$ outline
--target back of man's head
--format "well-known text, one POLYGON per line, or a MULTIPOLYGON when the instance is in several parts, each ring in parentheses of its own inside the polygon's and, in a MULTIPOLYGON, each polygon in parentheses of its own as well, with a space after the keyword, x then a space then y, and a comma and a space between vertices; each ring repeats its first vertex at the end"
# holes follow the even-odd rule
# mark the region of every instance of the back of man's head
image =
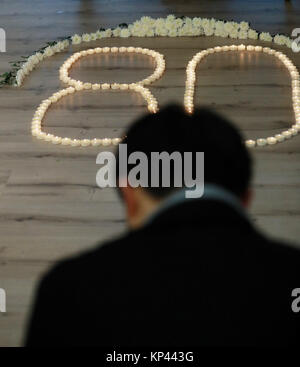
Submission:
MULTIPOLYGON (((132 124, 127 133, 124 142, 127 146, 128 157, 132 152, 143 152, 151 163, 151 152, 181 153, 188 152, 204 152, 204 184, 211 183, 221 186, 240 198, 244 196, 248 189, 251 176, 251 159, 243 139, 237 129, 222 116, 205 108, 196 108, 192 114, 187 114, 181 106, 173 104, 161 109, 158 113, 145 115, 132 124)), ((171 187, 153 187, 149 186, 144 188, 154 199, 163 199, 176 189, 171 183, 171 187)), ((151 169, 149 168, 148 182, 151 182, 151 169)), ((128 172, 132 165, 128 164, 128 172)))

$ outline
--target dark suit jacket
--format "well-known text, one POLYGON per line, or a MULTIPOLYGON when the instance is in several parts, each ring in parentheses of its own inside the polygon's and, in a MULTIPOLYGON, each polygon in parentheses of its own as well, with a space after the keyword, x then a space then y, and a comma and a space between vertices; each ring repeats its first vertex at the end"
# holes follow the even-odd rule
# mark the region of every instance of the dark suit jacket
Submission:
POLYGON ((26 346, 171 346, 234 345, 277 345, 298 344, 300 313, 293 313, 291 306, 293 300, 291 293, 294 288, 300 287, 300 251, 270 240, 258 233, 247 220, 226 204, 209 200, 188 200, 161 213, 152 223, 137 231, 130 232, 123 237, 77 257, 60 262, 41 280, 26 342, 26 346))

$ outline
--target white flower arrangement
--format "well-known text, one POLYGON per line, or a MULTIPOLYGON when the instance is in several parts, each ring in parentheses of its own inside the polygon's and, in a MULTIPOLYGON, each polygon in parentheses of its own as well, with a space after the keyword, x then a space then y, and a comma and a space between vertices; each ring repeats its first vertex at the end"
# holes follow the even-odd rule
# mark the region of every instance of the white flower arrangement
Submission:
POLYGON ((92 33, 90 34, 91 38, 91 41, 93 41, 97 40, 97 33, 92 33))
POLYGON ((177 17, 173 15, 169 15, 165 18, 161 18, 155 19, 149 16, 145 16, 129 25, 122 24, 115 28, 101 29, 89 34, 87 33, 80 35, 76 34, 61 41, 48 42, 47 46, 21 61, 13 62, 13 69, 9 72, 3 74, 0 77, 4 78, 0 83, 0 85, 11 84, 17 86, 21 86, 24 79, 34 68, 38 63, 44 59, 64 50, 71 44, 75 46, 85 42, 89 42, 104 38, 117 37, 123 38, 136 37, 155 37, 208 36, 228 37, 232 39, 250 39, 259 40, 265 42, 273 42, 278 45, 291 48, 293 40, 286 36, 278 34, 273 37, 269 32, 259 32, 250 28, 249 23, 245 21, 240 22, 226 21, 197 17, 192 18, 188 17, 177 17))
POLYGON ((122 28, 118 27, 116 28, 112 31, 113 35, 113 37, 120 37, 121 29, 122 28))
POLYGON ((72 36, 71 40, 73 45, 77 45, 81 43, 82 41, 82 37, 77 34, 73 35, 75 36, 72 36))
POLYGON ((270 33, 266 32, 262 32, 259 37, 260 40, 268 42, 272 42, 273 38, 270 33))
POLYGON ((249 23, 244 21, 243 20, 240 24, 240 30, 243 31, 247 31, 249 28, 249 23))
POLYGON ((286 45, 289 38, 283 35, 281 35, 277 34, 274 38, 274 43, 278 44, 279 45, 286 45))
POLYGON ((230 38, 235 39, 237 39, 239 35, 239 33, 237 29, 233 29, 230 33, 230 38))
POLYGON ((248 38, 251 39, 257 40, 258 38, 258 32, 252 29, 249 29, 248 32, 248 38))
POLYGON ((214 27, 209 24, 208 25, 203 28, 203 29, 205 36, 212 36, 214 33, 214 27))
POLYGON ((129 35, 131 35, 129 30, 125 28, 121 30, 120 33, 120 37, 123 38, 127 38, 131 36, 129 35))
POLYGON ((86 33, 82 35, 82 41, 86 42, 90 42, 91 40, 91 35, 86 33))
POLYGON ((248 37, 248 32, 247 30, 243 30, 241 29, 238 33, 238 38, 241 39, 247 39, 248 37))

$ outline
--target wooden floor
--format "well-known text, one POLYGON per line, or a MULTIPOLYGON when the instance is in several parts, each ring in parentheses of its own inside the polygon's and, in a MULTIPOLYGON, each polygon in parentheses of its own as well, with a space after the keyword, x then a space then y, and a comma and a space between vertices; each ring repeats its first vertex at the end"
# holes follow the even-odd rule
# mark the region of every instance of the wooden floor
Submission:
MULTIPOLYGON (((5 88, 0 90, 0 286, 7 291, 7 314, 0 314, 0 346, 20 345, 36 281, 43 272, 60 257, 81 251, 123 231, 125 227, 123 209, 115 192, 111 189, 100 190, 95 184, 97 148, 75 148, 56 146, 33 139, 30 134, 30 120, 39 102, 61 87, 57 70, 70 53, 85 47, 78 46, 41 63, 20 88, 5 88)), ((95 1, 63 0, 41 1, 2 0, 0 8, 0 25, 7 33, 7 52, 0 54, 0 74, 8 69, 8 62, 32 53, 46 42, 61 36, 94 31, 100 27, 114 26, 123 22, 131 22, 143 15, 162 16, 170 14, 250 21, 255 29, 277 33, 283 32, 290 34, 293 29, 300 26, 300 1, 259 0, 173 1, 111 0, 95 1)), ((231 54, 209 56, 198 68, 196 103, 214 107, 233 119, 247 137, 266 137, 292 124, 291 93, 287 71, 279 62, 266 55, 231 54)), ((251 213, 258 226, 271 235, 300 243, 300 135, 287 142, 254 151, 255 165, 254 191, 255 197, 251 213)), ((65 98, 52 107, 45 121, 45 130, 64 136, 85 137, 120 136, 133 118, 147 110, 139 96, 123 92, 82 92, 65 98)), ((166 59, 166 71, 162 78, 149 87, 161 105, 171 101, 183 102, 186 64, 196 51, 215 45, 233 44, 229 39, 203 38, 114 39, 94 42, 84 48, 99 45, 132 45, 153 48, 164 54, 166 59)), ((153 66, 145 56, 91 57, 77 63, 72 72, 75 77, 88 81, 136 81, 151 73, 153 66)), ((278 46, 300 67, 300 55, 278 46)))

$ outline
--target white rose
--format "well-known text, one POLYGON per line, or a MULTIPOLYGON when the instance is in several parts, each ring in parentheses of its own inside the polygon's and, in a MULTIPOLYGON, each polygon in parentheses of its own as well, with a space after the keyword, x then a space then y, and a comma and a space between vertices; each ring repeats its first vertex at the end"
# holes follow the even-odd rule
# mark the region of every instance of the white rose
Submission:
POLYGON ((215 28, 219 30, 221 30, 222 29, 223 31, 225 23, 222 21, 218 21, 216 22, 215 23, 215 28))
POLYGON ((30 63, 26 62, 23 68, 23 71, 27 74, 32 70, 31 67, 30 63))
POLYGON ((189 25, 187 29, 189 37, 190 36, 194 36, 196 31, 196 29, 197 28, 193 27, 192 22, 190 26, 189 25))
POLYGON ((240 28, 240 24, 236 22, 232 22, 233 29, 238 30, 240 28))
POLYGON ((27 63, 27 68, 28 72, 31 72, 33 68, 33 65, 29 63, 27 63))
POLYGON ((238 38, 241 39, 247 39, 248 35, 248 32, 245 30, 240 30, 238 33, 238 38))
POLYGON ((198 27, 200 27, 202 22, 202 19, 200 17, 196 17, 192 19, 193 26, 198 27))
POLYGON ((203 27, 204 34, 207 36, 212 36, 214 33, 214 28, 210 25, 206 25, 208 26, 203 27))
POLYGON ((183 20, 181 18, 177 18, 174 22, 178 28, 182 26, 183 24, 183 20))
POLYGON ((194 30, 192 24, 185 24, 181 29, 182 33, 181 31, 181 34, 187 36, 192 36, 194 32, 194 30))
POLYGON ((152 29, 148 29, 146 32, 146 36, 149 37, 154 37, 154 30, 152 29))
POLYGON ((234 28, 233 22, 226 22, 224 25, 224 30, 228 32, 229 34, 234 28))
POLYGON ((131 34, 134 36, 138 36, 138 35, 143 28, 143 24, 141 22, 137 21, 133 23, 131 30, 131 34))
POLYGON ((177 37, 178 36, 178 32, 176 28, 175 30, 171 30, 168 32, 168 36, 171 37, 177 37))
POLYGON ((216 21, 214 18, 211 18, 210 21, 209 20, 211 26, 214 27, 215 27, 216 21))
POLYGON ((193 34, 191 35, 195 36, 199 36, 204 34, 203 29, 202 27, 193 27, 193 34))
POLYGON ((17 77, 20 81, 22 79, 24 74, 22 70, 23 69, 19 69, 16 75, 16 79, 17 77))
POLYGON ((219 21, 215 23, 215 32, 214 32, 216 36, 221 36, 223 34, 225 30, 224 29, 224 22, 220 21, 219 21))
POLYGON ((152 18, 151 19, 149 22, 149 25, 152 27, 154 27, 156 23, 156 19, 152 18))
POLYGON ((51 46, 47 47, 44 51, 44 53, 45 57, 49 57, 53 55, 54 53, 51 46))
POLYGON ((33 60, 33 55, 31 55, 27 60, 28 63, 31 63, 33 60))
POLYGON ((228 36, 228 31, 225 30, 225 23, 221 21, 217 21, 219 22, 216 22, 215 26, 215 30, 214 34, 217 36, 226 37, 228 36))
POLYGON ((44 57, 42 53, 38 52, 40 53, 36 53, 36 55, 40 62, 41 61, 42 61, 44 57))
POLYGON ((118 27, 114 29, 113 32, 113 36, 115 37, 119 37, 120 36, 121 28, 118 27))
POLYGON ((97 30, 99 31, 96 32, 97 38, 98 39, 100 39, 104 37, 104 31, 97 30))
POLYGON ((291 48, 292 47, 293 39, 287 38, 286 42, 286 46, 289 48, 291 48))
POLYGON ((105 30, 104 33, 104 37, 108 38, 112 36, 112 30, 109 28, 105 30))
POLYGON ((69 45, 68 40, 64 40, 64 41, 57 42, 59 43, 57 44, 61 52, 63 50, 69 45))
POLYGON ((36 53, 35 55, 34 53, 33 58, 33 62, 35 65, 39 63, 40 61, 36 53))
POLYGON ((151 25, 152 23, 152 18, 148 16, 143 16, 140 20, 140 22, 147 25, 151 25))
POLYGON ((168 15, 166 19, 168 21, 173 21, 177 18, 173 15, 168 15))
POLYGON ((271 33, 266 32, 262 32, 261 34, 260 32, 259 38, 260 40, 265 41, 272 41, 273 38, 272 37, 270 34, 271 33))
POLYGON ((224 30, 223 30, 220 35, 221 37, 225 38, 229 36, 229 32, 228 32, 224 30))
POLYGON ((209 26, 210 24, 210 22, 208 18, 202 18, 201 23, 201 24, 203 28, 209 26))
POLYGON ((132 29, 131 33, 133 37, 134 36, 139 36, 141 32, 141 30, 139 29, 132 29))
POLYGON ((135 21, 132 25, 133 27, 137 29, 142 27, 143 25, 143 23, 139 21, 135 21))
POLYGON ((288 37, 281 35, 277 34, 274 38, 274 42, 277 44, 281 45, 285 45, 286 43, 286 38, 288 37))
POLYGON ((186 32, 184 28, 180 28, 178 31, 178 36, 183 37, 181 36, 186 36, 186 32))
POLYGON ((238 33, 239 33, 237 29, 234 29, 230 32, 229 36, 230 38, 237 39, 238 37, 238 33))
POLYGON ((144 29, 139 30, 138 33, 137 31, 135 35, 138 37, 145 37, 146 35, 146 33, 144 29))
POLYGON ((163 27, 157 27, 155 31, 156 35, 161 36, 167 36, 168 32, 166 28, 162 26, 163 27))
POLYGON ((22 68, 23 72, 25 75, 28 74, 29 70, 27 65, 25 63, 22 68))
POLYGON ((217 29, 215 29, 214 34, 216 36, 221 36, 221 35, 223 32, 223 30, 217 29))
POLYGON ((54 53, 62 51, 61 50, 60 48, 61 46, 60 42, 59 42, 57 43, 53 46, 52 47, 52 48, 54 52, 54 53))
POLYGON ((91 40, 95 41, 98 37, 97 38, 97 33, 91 33, 90 36, 91 36, 91 40))
POLYGON ((165 26, 169 31, 173 30, 177 30, 178 27, 177 26, 175 22, 173 21, 166 21, 165 26))
POLYGON ((81 35, 80 37, 78 34, 76 34, 71 38, 72 40, 72 44, 80 44, 82 41, 81 35))
POLYGON ((188 25, 192 26, 192 18, 188 17, 185 17, 184 19, 184 23, 188 25))
POLYGON ((127 28, 123 28, 120 33, 120 37, 125 38, 131 37, 130 36, 130 32, 127 28))
POLYGON ((88 42, 91 41, 91 37, 90 34, 86 33, 82 35, 82 39, 84 42, 88 42))
POLYGON ((258 38, 258 32, 252 29, 249 29, 248 32, 248 38, 257 40, 258 38))
POLYGON ((155 23, 155 27, 161 27, 165 25, 165 19, 161 18, 157 18, 159 19, 156 19, 155 23))
POLYGON ((244 21, 243 20, 240 24, 240 30, 245 31, 247 31, 249 28, 249 23, 244 21))
POLYGON ((147 33, 149 29, 152 29, 147 25, 142 25, 141 29, 145 32, 145 35, 147 33))
POLYGON ((132 36, 136 36, 139 31, 140 30, 135 27, 132 27, 131 32, 132 36))
POLYGON ((155 34, 159 36, 163 35, 167 35, 168 31, 167 30, 164 26, 156 26, 155 30, 155 34))
POLYGON ((62 41, 64 45, 64 48, 68 47, 70 43, 68 39, 66 39, 62 41))
POLYGON ((52 49, 54 53, 60 52, 61 51, 60 46, 61 45, 57 44, 53 46, 52 49))

